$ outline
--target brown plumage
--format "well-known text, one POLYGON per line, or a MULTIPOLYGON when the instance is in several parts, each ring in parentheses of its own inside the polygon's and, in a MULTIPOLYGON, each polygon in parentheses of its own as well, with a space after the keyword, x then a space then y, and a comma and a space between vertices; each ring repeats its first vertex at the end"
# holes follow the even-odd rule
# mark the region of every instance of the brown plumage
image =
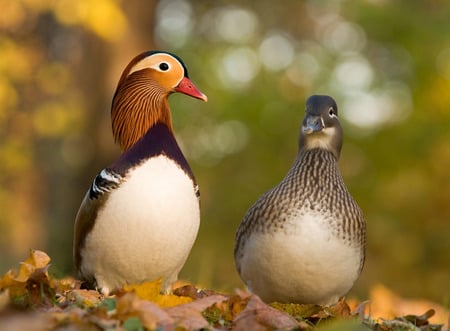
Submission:
POLYGON ((307 102, 306 113, 300 132, 298 153, 293 165, 283 180, 269 191, 263 194, 247 212, 242 221, 237 232, 234 254, 238 272, 250 290, 269 302, 273 301, 318 304, 332 304, 348 292, 358 277, 364 264, 365 232, 365 224, 362 212, 348 191, 339 170, 338 161, 342 145, 342 130, 337 115, 337 105, 331 97, 317 95, 309 98, 307 102))
POLYGON ((76 218, 74 233, 74 263, 80 277, 89 284, 101 289, 104 293, 128 283, 135 283, 163 278, 162 290, 169 292, 192 247, 196 237, 200 220, 198 187, 193 174, 174 136, 168 98, 171 93, 178 92, 206 101, 206 96, 197 89, 189 79, 184 63, 175 55, 159 51, 141 53, 129 63, 121 76, 113 99, 111 111, 113 135, 123 152, 119 159, 98 174, 83 201, 76 218))

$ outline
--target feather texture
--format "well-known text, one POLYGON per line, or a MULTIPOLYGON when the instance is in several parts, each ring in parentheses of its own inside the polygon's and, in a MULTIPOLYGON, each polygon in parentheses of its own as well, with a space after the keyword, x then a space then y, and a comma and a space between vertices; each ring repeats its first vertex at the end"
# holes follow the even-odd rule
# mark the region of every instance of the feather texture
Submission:
POLYGON ((237 231, 234 253, 237 270, 249 289, 266 301, 324 304, 332 304, 349 291, 358 277, 364 264, 365 236, 365 223, 362 211, 347 190, 338 167, 338 160, 342 144, 342 131, 337 116, 337 106, 332 98, 327 96, 314 96, 307 100, 306 115, 301 128, 299 142, 299 151, 296 159, 287 174, 278 185, 262 195, 246 213, 237 231))
POLYGON ((74 236, 74 263, 80 277, 90 285, 99 288, 105 293, 129 283, 134 283, 163 278, 162 291, 169 292, 185 262, 197 235, 200 221, 199 201, 200 193, 193 173, 174 136, 168 98, 171 93, 178 92, 206 101, 206 96, 198 90, 187 77, 186 68, 179 58, 170 53, 154 51, 140 54, 126 67, 119 81, 112 103, 111 114, 113 135, 123 152, 116 161, 97 175, 85 196, 76 217, 74 236))

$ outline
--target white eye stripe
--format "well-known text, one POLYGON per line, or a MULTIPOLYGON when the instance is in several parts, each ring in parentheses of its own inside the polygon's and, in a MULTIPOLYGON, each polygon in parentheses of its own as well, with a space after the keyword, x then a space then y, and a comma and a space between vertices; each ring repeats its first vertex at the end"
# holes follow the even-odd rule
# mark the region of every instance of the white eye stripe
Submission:
POLYGON ((140 61, 131 68, 127 76, 128 76, 137 71, 149 68, 162 72, 164 72, 169 71, 172 67, 171 63, 167 61, 161 61, 157 63, 150 63, 154 61, 151 57, 147 57, 140 61), (162 64, 167 64, 167 69, 164 70, 162 69, 166 66, 162 64), (160 66, 163 65, 163 68, 160 66))

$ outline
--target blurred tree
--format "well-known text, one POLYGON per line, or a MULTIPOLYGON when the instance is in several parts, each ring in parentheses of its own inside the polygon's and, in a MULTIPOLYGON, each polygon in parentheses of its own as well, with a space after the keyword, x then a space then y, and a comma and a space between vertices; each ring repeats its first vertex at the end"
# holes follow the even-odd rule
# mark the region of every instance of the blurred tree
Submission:
POLYGON ((143 49, 153 48, 153 15, 155 2, 151 1, 142 4, 137 1, 129 1, 124 10, 116 0, 93 1, 89 0, 71 1, 1 1, 2 13, 0 20, 0 141, 0 246, 1 254, 0 267, 4 270, 26 253, 29 248, 46 248, 52 254, 56 268, 66 272, 71 270, 71 241, 73 222, 79 202, 96 171, 117 152, 111 139, 108 109, 115 84, 122 68, 131 56, 143 49))
POLYGON ((449 298, 447 282, 450 274, 450 241, 448 234, 450 187, 450 48, 448 11, 450 6, 446 1, 346 1, 324 2, 283 0, 276 3, 266 0, 255 2, 246 0, 211 3, 182 0, 149 1, 85 0, 72 1, 28 0, 0 1, 0 132, 0 268, 5 269, 24 256, 29 247, 46 249, 54 259, 53 266, 65 274, 71 271, 71 241, 73 221, 80 202, 96 173, 118 155, 110 130, 109 107, 118 77, 129 60, 140 51, 155 48, 167 49, 181 56, 189 68, 190 76, 210 99, 206 105, 175 95, 171 97, 175 129, 196 175, 202 192, 202 222, 200 235, 181 277, 206 286, 229 290, 241 285, 234 268, 232 255, 234 232, 246 210, 260 194, 278 182, 288 169, 296 154, 297 137, 306 97, 315 93, 331 94, 337 99, 345 132, 341 168, 350 190, 365 212, 368 225, 368 258, 363 276, 352 293, 364 297, 371 285, 382 282, 406 295, 427 297, 443 302, 449 298))

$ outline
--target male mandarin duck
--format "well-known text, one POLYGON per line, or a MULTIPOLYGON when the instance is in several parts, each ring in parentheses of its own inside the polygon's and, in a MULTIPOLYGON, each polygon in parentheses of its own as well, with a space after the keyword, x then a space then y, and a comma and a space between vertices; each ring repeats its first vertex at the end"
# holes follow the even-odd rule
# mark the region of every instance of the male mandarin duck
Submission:
POLYGON ((168 294, 186 260, 196 238, 200 222, 199 190, 191 169, 175 139, 168 99, 170 94, 177 92, 205 101, 207 97, 197 89, 188 77, 187 69, 181 59, 173 54, 161 51, 147 51, 135 57, 125 69, 120 78, 112 102, 111 114, 113 136, 123 151, 120 157, 111 165, 100 172, 95 178, 83 201, 76 217, 74 233, 74 263, 80 277, 106 294, 126 284, 162 279, 162 291, 168 294))
POLYGON ((343 132, 338 119, 338 111, 336 103, 331 97, 323 95, 314 95, 307 100, 305 117, 300 130, 299 145, 297 157, 285 178, 276 186, 261 196, 247 212, 238 228, 234 252, 237 269, 242 279, 249 289, 267 302, 288 302, 330 305, 336 302, 350 290, 362 270, 365 254, 365 223, 362 212, 347 190, 339 170, 338 164, 343 138, 343 132))

